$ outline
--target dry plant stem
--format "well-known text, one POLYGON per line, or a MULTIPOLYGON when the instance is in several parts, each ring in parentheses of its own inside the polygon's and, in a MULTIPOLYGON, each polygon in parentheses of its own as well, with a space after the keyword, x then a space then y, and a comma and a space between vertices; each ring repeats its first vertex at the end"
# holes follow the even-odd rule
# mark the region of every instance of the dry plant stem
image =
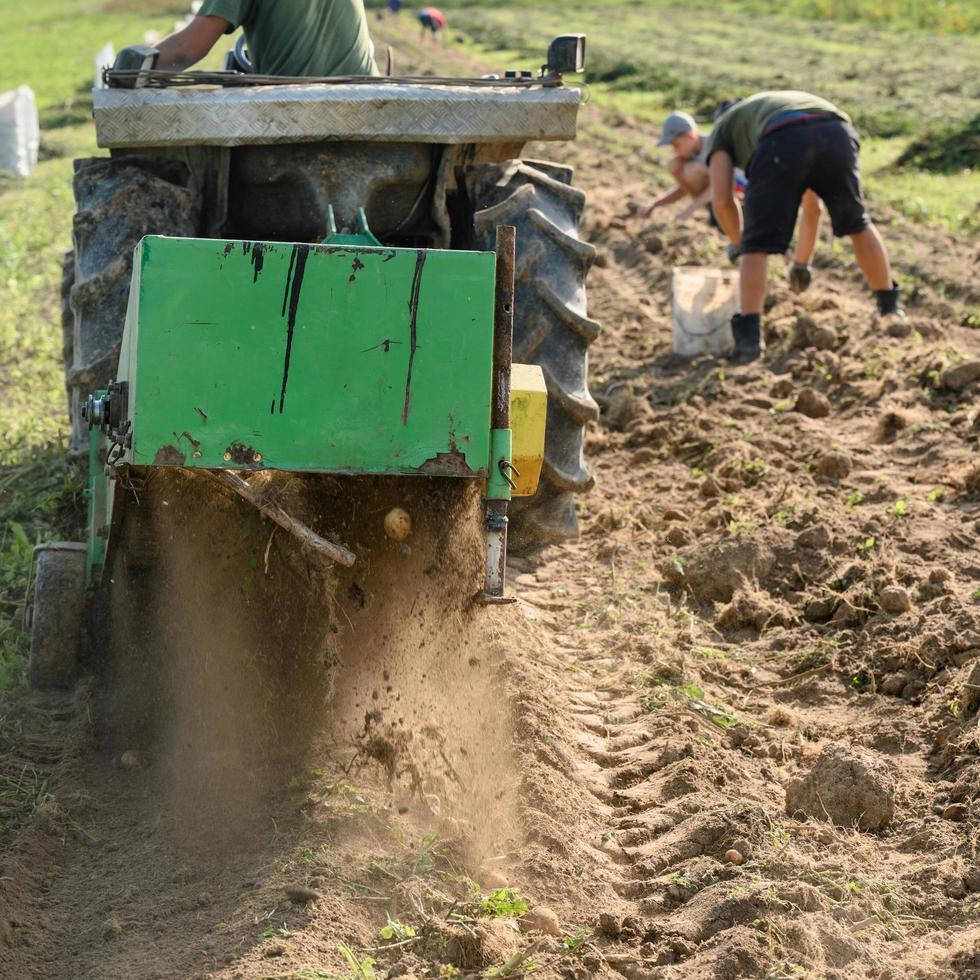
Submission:
POLYGON ((826 672, 832 669, 834 665, 831 661, 822 665, 797 674, 789 677, 767 682, 763 682, 760 686, 769 687, 781 686, 791 684, 826 672))
POLYGON ((315 551, 334 562, 350 568, 355 562, 356 558, 353 552, 318 535, 277 505, 263 502, 257 492, 241 477, 230 471, 206 471, 209 477, 237 494, 254 506, 264 515, 294 535, 301 541, 315 551))

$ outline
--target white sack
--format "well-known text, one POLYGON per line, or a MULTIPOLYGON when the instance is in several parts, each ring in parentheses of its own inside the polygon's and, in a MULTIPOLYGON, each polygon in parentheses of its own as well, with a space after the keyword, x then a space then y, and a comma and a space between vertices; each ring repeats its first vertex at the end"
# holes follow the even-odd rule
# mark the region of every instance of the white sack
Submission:
POLYGON ((111 43, 106 43, 95 56, 94 63, 94 75, 93 88, 98 89, 105 88, 106 86, 103 80, 103 68, 112 66, 115 62, 116 54, 114 47, 111 43))
POLYGON ((18 89, 0 93, 0 170, 8 171, 27 178, 38 161, 39 139, 39 126, 34 94, 31 88, 23 84, 18 89))

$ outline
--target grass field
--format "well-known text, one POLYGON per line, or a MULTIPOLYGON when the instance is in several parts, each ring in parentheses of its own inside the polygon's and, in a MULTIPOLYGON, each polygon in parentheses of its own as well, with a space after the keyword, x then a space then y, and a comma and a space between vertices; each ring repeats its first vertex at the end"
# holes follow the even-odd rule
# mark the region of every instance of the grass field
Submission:
MULTIPOLYGON (((898 30, 920 30, 938 33, 980 33, 980 7, 972 0, 720 0, 690 0, 682 6, 688 11, 696 9, 727 13, 772 15, 824 21, 854 22, 884 26, 898 30)), ((656 7, 678 7, 675 0, 571 0, 560 5, 564 9, 576 8, 609 9, 629 5, 649 10, 656 7)), ((547 6, 535 0, 511 0, 506 6, 525 10, 547 6)), ((476 6, 466 0, 444 0, 440 6, 446 9, 456 9, 476 6)), ((380 7, 384 5, 381 0, 367 0, 366 6, 380 7)))
MULTIPOLYGON (((976 172, 894 169, 894 160, 932 125, 965 126, 980 113, 980 10, 976 3, 941 3, 936 0, 747 0, 729 3, 603 0, 557 4, 516 0, 494 6, 446 1, 456 42, 483 50, 505 50, 517 64, 536 64, 550 35, 574 29, 588 31, 591 97, 639 120, 659 120, 667 107, 686 104, 705 115, 720 98, 764 87, 807 87, 840 101, 869 136, 865 156, 869 193, 918 220, 963 233, 978 231, 976 172), (917 29, 922 25, 947 32, 939 36, 917 29)), ((4 12, 4 57, 0 61, 0 91, 28 83, 37 94, 42 128, 41 162, 29 181, 0 176, 0 373, 5 395, 0 412, 0 608, 0 690, 22 684, 26 640, 19 623, 31 547, 38 540, 68 533, 79 487, 63 460, 65 398, 61 371, 60 285, 62 254, 70 247, 72 158, 96 153, 89 95, 96 52, 108 41, 118 47, 141 40, 145 31, 167 32, 188 4, 163 0, 36 0, 4 12)))
POLYGON ((5 37, 10 40, 0 61, 0 92, 26 83, 35 90, 42 129, 40 163, 28 181, 0 175, 0 373, 5 396, 0 411, 0 577, 0 691, 22 687, 27 643, 20 616, 33 543, 71 532, 79 489, 76 477, 64 461, 66 401, 61 362, 60 290, 62 256, 71 246, 72 158, 98 153, 90 118, 94 54, 109 40, 117 47, 142 39, 144 30, 168 31, 185 4, 128 2, 74 3, 63 0, 39 0, 5 12, 5 37))

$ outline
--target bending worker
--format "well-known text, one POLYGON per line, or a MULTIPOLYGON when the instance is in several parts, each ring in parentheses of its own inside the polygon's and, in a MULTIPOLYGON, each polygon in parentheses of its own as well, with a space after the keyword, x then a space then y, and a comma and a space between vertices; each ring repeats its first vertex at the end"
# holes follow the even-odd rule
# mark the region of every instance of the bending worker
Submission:
POLYGON ((420 23, 422 40, 424 40, 429 31, 434 41, 438 40, 438 32, 446 28, 447 24, 445 16, 438 8, 428 6, 423 8, 418 14, 418 19, 420 23))
MULTIPOLYGON (((740 257, 740 312, 733 317, 734 361, 742 363, 756 359, 764 349, 761 321, 766 290, 768 255, 787 252, 800 206, 806 190, 812 190, 828 208, 835 236, 850 236, 858 264, 875 296, 878 312, 883 321, 905 318, 897 285, 893 281, 885 245, 864 207, 858 163, 859 141, 848 116, 829 101, 805 92, 778 91, 757 93, 733 105, 719 118, 708 140, 707 155, 715 217, 730 240, 730 254, 740 257), (743 167, 749 182, 742 208, 731 191, 734 167, 743 167)), ((804 208, 797 259, 790 282, 799 292, 809 284, 809 262, 816 239, 820 208, 804 208)))
MULTIPOLYGON (((637 209, 638 217, 647 217, 656 209, 676 202, 690 196, 691 202, 675 216, 675 221, 682 224, 702 206, 708 207, 709 223, 717 228, 711 209, 710 179, 706 161, 707 141, 701 132, 695 119, 687 112, 675 111, 666 118, 657 143, 658 147, 670 146, 674 152, 667 164, 667 170, 678 185, 637 209)), ((734 181, 736 190, 743 193, 746 185, 745 174, 736 167, 734 181)))
POLYGON ((204 58, 222 36, 243 27, 254 72, 260 74, 298 76, 378 75, 362 0, 208 0, 204 0, 199 12, 186 27, 166 38, 157 45, 160 55, 156 65, 157 69, 179 71, 187 68, 204 58))
POLYGON ((696 120, 689 113, 677 111, 670 114, 663 124, 657 147, 671 146, 674 152, 667 164, 667 169, 677 186, 640 207, 636 213, 641 217, 646 217, 659 207, 672 204, 689 196, 693 201, 676 216, 676 221, 681 222, 693 215, 698 207, 708 204, 710 199, 709 173, 706 163, 707 144, 700 132, 696 120))

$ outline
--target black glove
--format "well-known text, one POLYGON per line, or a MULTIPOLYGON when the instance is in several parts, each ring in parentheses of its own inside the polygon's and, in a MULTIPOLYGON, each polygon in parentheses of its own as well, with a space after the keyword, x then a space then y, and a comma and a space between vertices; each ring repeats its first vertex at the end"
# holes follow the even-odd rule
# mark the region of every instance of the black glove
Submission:
MULTIPOLYGON (((150 70, 154 68, 159 57, 159 50, 148 45, 139 44, 122 48, 117 55, 112 68, 113 72, 120 71, 130 73, 150 70)), ((110 72, 108 79, 110 87, 130 88, 141 87, 146 82, 133 74, 123 78, 113 77, 110 72)))
POLYGON ((803 292, 810 286, 812 278, 811 271, 811 267, 807 264, 801 264, 794 261, 789 272, 789 284, 792 291, 798 294, 803 292))
POLYGON ((741 246, 730 243, 726 246, 726 251, 731 264, 737 266, 738 264, 738 260, 742 253, 741 246))

